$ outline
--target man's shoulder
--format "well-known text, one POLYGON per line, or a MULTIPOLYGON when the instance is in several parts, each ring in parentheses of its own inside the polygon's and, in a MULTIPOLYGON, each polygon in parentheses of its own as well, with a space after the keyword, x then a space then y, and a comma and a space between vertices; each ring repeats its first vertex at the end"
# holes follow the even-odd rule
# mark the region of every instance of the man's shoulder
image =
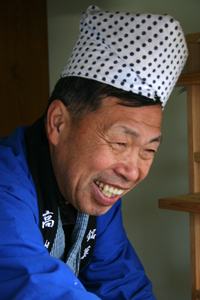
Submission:
POLYGON ((21 127, 16 129, 12 134, 6 137, 0 139, 0 188, 1 192, 9 192, 10 195, 14 195, 17 197, 25 199, 30 194, 34 195, 34 188, 31 177, 26 157, 26 153, 25 138, 24 136, 25 132, 25 128, 21 127), (26 197, 23 196, 26 195, 26 197))
MULTIPOLYGON (((1 150, 0 155, 6 151, 10 153, 12 149, 12 152, 17 154, 17 152, 23 148, 24 148, 24 143, 25 127, 18 127, 12 132, 8 135, 6 136, 0 137, 0 148, 1 150)), ((0 157, 1 159, 1 155, 0 157)))
POLYGON ((20 170, 20 168, 27 166, 26 159, 26 151, 25 146, 24 133, 25 129, 23 127, 19 127, 21 128, 18 128, 12 133, 8 136, 0 139, 0 173, 2 177, 4 172, 6 176, 6 174, 10 173, 10 176, 17 174, 20 170))

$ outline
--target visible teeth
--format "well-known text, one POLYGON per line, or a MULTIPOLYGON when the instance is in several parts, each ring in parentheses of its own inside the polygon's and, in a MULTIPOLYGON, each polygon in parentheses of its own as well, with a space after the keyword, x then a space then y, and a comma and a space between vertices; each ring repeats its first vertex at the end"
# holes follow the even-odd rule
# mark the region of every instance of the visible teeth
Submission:
POLYGON ((121 195, 124 191, 125 190, 119 189, 117 188, 104 183, 97 180, 96 182, 95 182, 102 192, 106 197, 113 197, 117 195, 121 195))
POLYGON ((104 187, 103 183, 100 183, 99 187, 102 189, 103 189, 103 185, 104 187))

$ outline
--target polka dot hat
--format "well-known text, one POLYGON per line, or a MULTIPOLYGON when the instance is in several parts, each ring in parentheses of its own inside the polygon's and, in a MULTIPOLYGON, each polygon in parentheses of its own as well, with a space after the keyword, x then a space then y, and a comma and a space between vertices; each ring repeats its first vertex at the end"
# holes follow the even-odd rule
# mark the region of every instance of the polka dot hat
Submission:
POLYGON ((183 32, 178 21, 168 15, 139 14, 135 14, 120 12, 115 12, 101 11, 97 6, 90 6, 83 15, 80 24, 80 35, 67 65, 64 69, 61 75, 62 77, 71 76, 77 76, 91 79, 108 84, 121 89, 145 96, 152 99, 159 98, 164 106, 184 66, 187 56, 187 48, 183 32))

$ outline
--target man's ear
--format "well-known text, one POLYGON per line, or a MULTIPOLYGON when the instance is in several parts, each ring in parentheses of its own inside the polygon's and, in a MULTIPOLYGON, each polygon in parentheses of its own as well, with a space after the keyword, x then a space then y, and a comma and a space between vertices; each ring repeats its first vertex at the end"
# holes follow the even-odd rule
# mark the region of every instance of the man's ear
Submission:
POLYGON ((68 110, 66 106, 59 100, 54 100, 49 106, 47 111, 46 126, 47 136, 50 143, 54 145, 57 145, 62 134, 64 131, 69 130, 70 122, 70 115, 68 110))

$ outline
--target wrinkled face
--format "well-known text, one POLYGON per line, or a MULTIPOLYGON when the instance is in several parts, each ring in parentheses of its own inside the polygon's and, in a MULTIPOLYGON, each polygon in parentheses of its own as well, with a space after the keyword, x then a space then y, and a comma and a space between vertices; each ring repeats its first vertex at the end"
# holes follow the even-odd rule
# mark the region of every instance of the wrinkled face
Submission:
POLYGON ((108 211, 116 201, 129 191, 135 187, 139 182, 145 178, 148 173, 159 145, 161 133, 160 131, 162 115, 162 110, 159 105, 136 107, 131 107, 123 106, 116 97, 110 97, 104 99, 101 106, 97 111, 87 113, 84 118, 76 122, 71 119, 68 110, 59 100, 52 103, 49 109, 47 121, 47 133, 50 145, 50 149, 53 166, 57 181, 61 192, 66 200, 80 211, 93 215, 100 215, 108 211))

